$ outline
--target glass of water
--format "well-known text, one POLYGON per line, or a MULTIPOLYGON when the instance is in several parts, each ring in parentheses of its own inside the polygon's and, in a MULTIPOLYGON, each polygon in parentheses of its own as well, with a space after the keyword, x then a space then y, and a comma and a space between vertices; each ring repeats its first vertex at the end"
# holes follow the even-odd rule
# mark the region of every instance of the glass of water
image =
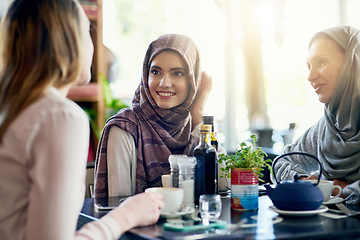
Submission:
POLYGON ((220 195, 212 194, 205 194, 200 196, 199 203, 199 207, 200 215, 203 221, 204 226, 205 225, 209 225, 209 220, 213 220, 219 218, 222 208, 222 204, 220 195))

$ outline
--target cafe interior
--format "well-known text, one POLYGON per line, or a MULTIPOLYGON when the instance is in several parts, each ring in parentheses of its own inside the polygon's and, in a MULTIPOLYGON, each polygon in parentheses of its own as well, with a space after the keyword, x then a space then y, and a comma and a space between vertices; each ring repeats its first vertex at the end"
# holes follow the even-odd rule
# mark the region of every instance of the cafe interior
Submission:
POLYGON ((165 33, 178 33, 187 35, 193 39, 200 50, 202 68, 213 77, 213 89, 206 105, 206 114, 214 116, 218 140, 228 151, 233 152, 238 147, 238 143, 249 138, 251 132, 260 132, 264 137, 260 138, 261 146, 272 148, 275 153, 280 153, 283 146, 300 136, 322 116, 323 106, 318 100, 307 80, 308 71, 306 61, 308 44, 311 36, 319 30, 338 25, 360 26, 360 18, 356 12, 359 4, 357 0, 263 0, 251 1, 243 0, 213 1, 201 0, 194 1, 186 0, 179 4, 176 0, 156 1, 150 3, 146 1, 107 0, 103 2, 103 43, 116 57, 117 74, 109 81, 114 98, 118 98, 128 105, 131 104, 133 93, 137 86, 144 53, 150 41, 165 33))
MULTIPOLYGON (((108 209, 101 209, 97 204, 111 205, 112 201, 118 204, 121 197, 104 199, 94 199, 94 161, 100 135, 107 119, 122 108, 129 107, 140 79, 144 54, 150 42, 165 33, 177 33, 189 36, 197 45, 200 51, 202 69, 212 76, 212 89, 205 107, 205 114, 213 117, 217 141, 228 154, 236 153, 240 142, 251 143, 251 135, 255 134, 257 138, 256 147, 260 147, 271 161, 281 155, 284 147, 292 143, 320 119, 324 111, 324 105, 320 103, 308 80, 307 56, 310 38, 318 31, 340 25, 347 25, 360 29, 360 1, 355 0, 155 0, 79 0, 91 22, 91 33, 95 49, 92 70, 92 81, 86 86, 74 87, 67 96, 80 105, 89 116, 91 131, 86 181, 86 190, 84 206, 79 216, 78 228, 107 214, 108 209)), ((201 220, 200 214, 176 214, 160 217, 158 223, 151 226, 135 228, 123 235, 122 239, 360 239, 360 218, 343 212, 332 205, 324 204, 312 211, 293 211, 285 208, 273 210, 277 198, 289 198, 288 194, 282 195, 280 187, 288 187, 296 198, 301 198, 312 190, 275 182, 269 169, 263 169, 265 182, 259 182, 258 209, 246 211, 232 210, 231 183, 226 182, 228 189, 221 193, 221 216, 216 218, 227 223, 226 227, 216 226, 205 228, 194 228, 190 231, 175 230, 171 224, 177 221, 201 220)), ((0 19, 5 12, 11 0, 0 0, 0 19)))

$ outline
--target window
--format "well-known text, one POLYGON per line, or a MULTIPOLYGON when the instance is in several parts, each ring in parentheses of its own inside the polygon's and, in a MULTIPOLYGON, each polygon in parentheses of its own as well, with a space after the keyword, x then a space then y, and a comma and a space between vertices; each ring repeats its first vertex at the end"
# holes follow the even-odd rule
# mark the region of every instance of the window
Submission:
MULTIPOLYGON (((354 0, 198 0, 152 0, 107 0, 103 2, 104 12, 104 43, 116 54, 119 64, 119 73, 116 82, 112 83, 112 88, 116 96, 130 103, 141 76, 142 63, 148 44, 160 35, 167 33, 180 33, 191 37, 199 47, 202 58, 202 66, 213 78, 213 90, 206 107, 206 113, 214 115, 217 122, 219 141, 230 151, 235 150, 237 143, 248 137, 250 127, 274 129, 274 147, 278 152, 283 148, 281 133, 287 129, 290 123, 296 123, 295 138, 299 137, 307 128, 316 123, 323 113, 323 106, 317 99, 307 80, 308 71, 306 65, 308 43, 313 34, 328 27, 345 24, 360 28, 360 15, 356 12, 360 7, 360 1, 354 0), (261 114, 253 114, 251 125, 248 120, 248 104, 246 100, 246 82, 253 84, 246 71, 248 62, 244 52, 244 41, 255 29, 260 34, 254 43, 258 40, 258 56, 252 64, 260 68, 251 71, 260 71, 261 79, 258 90, 264 87, 262 95, 265 101, 265 110, 268 120, 261 114), (256 6, 250 11, 245 9, 251 5, 256 6), (250 23, 255 27, 247 29, 250 23)), ((252 100, 251 95, 247 99, 252 100)))

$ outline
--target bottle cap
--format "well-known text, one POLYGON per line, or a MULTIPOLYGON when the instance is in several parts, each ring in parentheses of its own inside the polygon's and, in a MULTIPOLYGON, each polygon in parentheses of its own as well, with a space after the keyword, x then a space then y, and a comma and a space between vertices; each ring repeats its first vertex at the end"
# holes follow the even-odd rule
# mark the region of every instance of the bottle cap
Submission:
POLYGON ((170 164, 170 167, 174 169, 178 169, 178 162, 179 162, 181 158, 186 158, 187 156, 185 155, 177 154, 173 154, 169 156, 168 160, 170 164))
POLYGON ((180 171, 183 170, 189 170, 193 168, 194 168, 197 163, 197 161, 195 157, 188 157, 180 160, 178 163, 180 170, 180 171))
POLYGON ((212 116, 203 116, 203 123, 206 124, 214 124, 214 117, 212 116))

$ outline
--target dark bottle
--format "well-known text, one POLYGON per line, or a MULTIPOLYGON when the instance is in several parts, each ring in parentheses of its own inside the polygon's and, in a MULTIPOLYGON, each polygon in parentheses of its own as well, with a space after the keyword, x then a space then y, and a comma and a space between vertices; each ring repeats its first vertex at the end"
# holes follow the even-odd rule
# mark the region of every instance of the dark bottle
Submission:
POLYGON ((205 194, 217 194, 217 162, 216 151, 214 147, 212 147, 210 143, 211 125, 207 124, 202 124, 200 128, 200 140, 199 145, 195 147, 194 151, 194 155, 197 160, 195 171, 195 205, 199 205, 199 199, 200 195, 205 194))
POLYGON ((214 127, 214 117, 212 116, 203 116, 203 123, 206 124, 210 124, 212 127, 210 136, 211 138, 211 144, 216 150, 217 152, 218 148, 218 142, 215 136, 214 127))

